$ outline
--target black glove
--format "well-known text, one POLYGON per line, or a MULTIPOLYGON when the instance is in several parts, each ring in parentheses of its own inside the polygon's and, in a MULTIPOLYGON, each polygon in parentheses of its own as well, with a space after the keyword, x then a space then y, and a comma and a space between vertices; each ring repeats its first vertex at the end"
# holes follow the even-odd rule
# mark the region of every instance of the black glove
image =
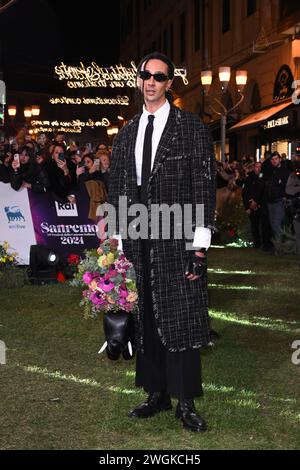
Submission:
POLYGON ((187 258, 185 264, 185 273, 186 275, 191 274, 199 276, 206 274, 207 270, 207 260, 206 256, 202 257, 196 255, 194 251, 191 251, 187 253, 187 258))

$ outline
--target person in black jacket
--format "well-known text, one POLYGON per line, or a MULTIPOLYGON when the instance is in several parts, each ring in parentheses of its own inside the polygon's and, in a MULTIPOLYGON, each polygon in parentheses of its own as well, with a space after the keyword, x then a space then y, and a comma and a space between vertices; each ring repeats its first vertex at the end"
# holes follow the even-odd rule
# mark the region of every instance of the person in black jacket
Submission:
MULTIPOLYGON (((264 155, 264 160, 262 164, 262 168, 261 170, 263 174, 264 179, 266 180, 271 176, 272 172, 272 167, 271 158, 272 154, 270 151, 266 151, 264 155)), ((279 154, 277 151, 276 153, 279 155, 279 154)))
POLYGON ((100 160, 100 170, 102 175, 102 179, 105 185, 106 189, 106 191, 108 191, 109 183, 110 162, 109 152, 101 152, 103 153, 99 156, 100 160))
POLYGON ((80 185, 87 181, 94 180, 98 180, 103 181, 103 179, 102 174, 99 167, 100 163, 98 158, 98 163, 97 161, 92 154, 86 154, 82 159, 83 164, 84 162, 84 167, 77 167, 77 171, 78 181, 80 185))
POLYGON ((261 217, 262 213, 261 209, 262 205, 264 189, 264 183, 263 176, 261 172, 261 162, 256 162, 254 166, 254 170, 249 174, 244 183, 242 189, 242 195, 244 206, 248 215, 250 220, 253 243, 255 248, 260 248, 262 245, 261 222, 261 217))
POLYGON ((11 182, 10 181, 10 175, 11 173, 10 166, 12 159, 12 154, 10 153, 5 153, 0 159, 0 182, 7 183, 11 182))
POLYGON ((281 158, 279 152, 272 152, 271 159, 272 170, 265 181, 265 197, 268 207, 269 218, 274 238, 279 239, 282 233, 282 225, 285 215, 285 211, 283 199, 286 195, 285 190, 290 171, 286 166, 281 163, 281 158))
POLYGON ((13 160, 11 166, 11 171, 10 180, 12 188, 17 191, 21 188, 25 188, 30 189, 35 192, 43 192, 50 188, 50 183, 46 172, 43 168, 38 165, 34 158, 34 155, 28 147, 24 147, 20 149, 19 158, 13 160))
POLYGON ((146 237, 139 232, 137 237, 120 229, 124 253, 135 269, 139 299, 138 313, 135 317, 137 354, 135 384, 147 393, 147 399, 129 412, 129 418, 145 419, 172 408, 171 395, 178 400, 175 415, 182 423, 184 428, 197 432, 206 431, 206 423, 197 413, 193 399, 202 395, 201 358, 199 350, 211 342, 209 318, 206 265, 206 252, 210 245, 211 231, 214 227, 215 209, 215 158, 210 133, 199 117, 170 104, 170 89, 174 76, 174 65, 169 58, 160 53, 154 52, 143 58, 137 68, 137 84, 144 101, 143 109, 126 124, 114 139, 110 175, 108 203, 115 207, 117 220, 119 218, 120 196, 128 196, 128 212, 138 203, 143 205, 147 215, 146 226, 146 237), (196 224, 197 217, 190 215, 190 221, 196 229, 194 235, 178 239, 173 232, 174 222, 168 225, 170 231, 167 238, 162 228, 155 224, 151 214, 152 208, 164 205, 170 207, 175 203, 183 208, 186 203, 195 210, 199 203, 203 209, 203 219, 201 224, 196 224))
POLYGON ((72 183, 68 162, 65 157, 64 146, 60 145, 56 145, 52 147, 51 155, 47 162, 45 163, 44 168, 46 169, 50 182, 50 189, 52 196, 56 201, 64 203, 66 202, 75 203, 75 198, 72 192, 72 183))

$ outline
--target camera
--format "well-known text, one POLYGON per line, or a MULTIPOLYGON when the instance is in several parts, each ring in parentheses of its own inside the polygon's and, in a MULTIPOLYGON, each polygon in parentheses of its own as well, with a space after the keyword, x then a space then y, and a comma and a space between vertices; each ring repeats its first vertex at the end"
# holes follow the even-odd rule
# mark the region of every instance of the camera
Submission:
POLYGON ((65 160, 64 152, 60 152, 58 158, 60 161, 64 162, 65 160))

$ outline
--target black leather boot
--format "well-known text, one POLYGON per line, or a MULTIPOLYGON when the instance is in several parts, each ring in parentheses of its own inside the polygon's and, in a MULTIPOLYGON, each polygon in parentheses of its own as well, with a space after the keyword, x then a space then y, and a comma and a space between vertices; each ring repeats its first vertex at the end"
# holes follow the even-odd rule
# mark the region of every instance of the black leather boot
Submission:
POLYGON ((176 418, 181 419, 184 428, 186 428, 196 432, 202 432, 206 431, 207 427, 205 421, 199 416, 196 413, 194 402, 192 399, 183 399, 179 401, 176 410, 176 415, 175 413, 176 418))
POLYGON ((154 392, 150 393, 146 401, 139 405, 128 413, 128 416, 131 417, 145 418, 150 417, 162 411, 166 411, 172 409, 172 406, 170 397, 168 394, 161 392, 154 392))

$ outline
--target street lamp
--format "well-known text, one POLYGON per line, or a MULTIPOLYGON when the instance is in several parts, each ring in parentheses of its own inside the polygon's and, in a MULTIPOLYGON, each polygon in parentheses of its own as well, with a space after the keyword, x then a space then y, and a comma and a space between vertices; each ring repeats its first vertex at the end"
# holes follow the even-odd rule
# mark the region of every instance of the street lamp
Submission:
POLYGON ((17 109, 15 105, 12 105, 8 106, 8 115, 12 118, 14 118, 16 115, 17 109))
MULTIPOLYGON (((240 105, 244 99, 244 93, 243 95, 244 88, 247 83, 247 70, 237 70, 235 76, 238 94, 239 94, 239 98, 237 102, 229 109, 217 98, 213 97, 214 102, 219 106, 219 110, 216 110, 214 106, 210 104, 211 109, 218 115, 221 116, 221 159, 224 163, 225 159, 226 129, 227 117, 230 113, 240 105)), ((221 84, 221 95, 226 93, 231 76, 231 67, 224 66, 219 68, 219 80, 221 84)), ((208 97, 213 78, 211 70, 206 70, 201 72, 201 83, 204 89, 205 93, 208 97)))
MULTIPOLYGON (((31 106, 26 106, 24 109, 24 117, 27 119, 31 118, 33 116, 39 116, 40 114, 40 106, 38 105, 33 105, 31 106)), ((15 118, 15 117, 17 113, 17 106, 15 105, 9 105, 7 109, 8 110, 8 114, 11 118, 15 118)))
POLYGON ((24 110, 24 116, 26 120, 29 120, 32 116, 32 108, 30 107, 25 107, 24 110))
POLYGON ((32 105, 31 112, 32 110, 32 116, 39 116, 40 114, 40 106, 36 105, 32 105))

